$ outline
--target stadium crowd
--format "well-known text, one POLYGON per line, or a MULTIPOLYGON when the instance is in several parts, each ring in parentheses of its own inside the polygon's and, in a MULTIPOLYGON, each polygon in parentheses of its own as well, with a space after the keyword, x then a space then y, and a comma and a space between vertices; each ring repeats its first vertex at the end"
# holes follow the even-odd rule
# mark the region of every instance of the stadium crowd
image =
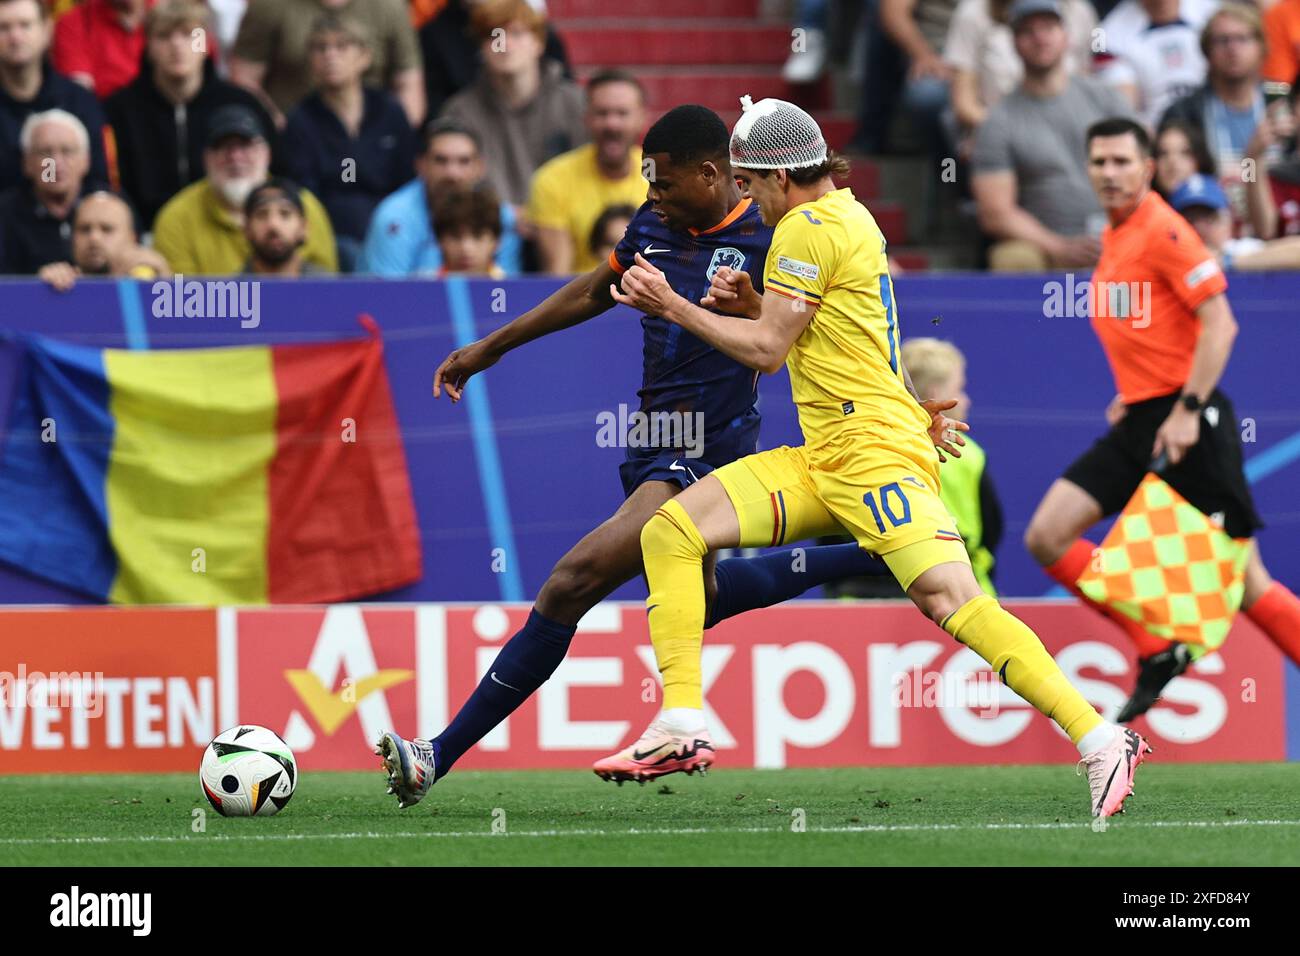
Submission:
MULTIPOLYGON (((588 270, 605 257, 645 195, 639 141, 652 115, 639 77, 615 62, 578 80, 539 0, 0 0, 0 274, 41 275, 64 289, 81 273, 118 275, 352 272, 388 276, 567 274, 588 270)), ((1228 268, 1300 269, 1300 156, 1296 75, 1300 70, 1300 0, 903 0, 793 0, 787 8, 798 39, 781 74, 794 101, 845 60, 839 20, 854 13, 862 56, 859 124, 848 153, 897 153, 897 130, 911 130, 916 164, 958 164, 956 208, 970 210, 988 267, 1001 272, 1087 267, 1096 263, 1104 218, 1087 176, 1083 144, 1086 127, 1105 116, 1132 116, 1156 137, 1157 189, 1194 223, 1228 268)))

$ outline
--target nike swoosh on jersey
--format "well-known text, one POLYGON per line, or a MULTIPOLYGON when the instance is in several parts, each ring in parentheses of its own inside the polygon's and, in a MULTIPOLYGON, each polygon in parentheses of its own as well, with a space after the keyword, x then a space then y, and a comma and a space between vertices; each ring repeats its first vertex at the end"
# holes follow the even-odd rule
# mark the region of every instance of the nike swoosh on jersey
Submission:
POLYGON ((652 254, 671 251, 668 247, 658 249, 654 248, 653 244, 649 244, 643 251, 643 255, 647 256, 652 254))

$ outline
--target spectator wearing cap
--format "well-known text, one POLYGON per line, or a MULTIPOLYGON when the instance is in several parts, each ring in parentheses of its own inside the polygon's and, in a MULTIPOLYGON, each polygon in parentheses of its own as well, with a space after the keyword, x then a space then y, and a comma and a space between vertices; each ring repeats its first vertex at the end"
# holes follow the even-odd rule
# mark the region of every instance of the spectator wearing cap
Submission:
POLYGON ((1086 171, 1086 130, 1096 120, 1132 112, 1119 94, 1091 78, 1069 74, 1064 61, 1069 42, 1057 0, 1016 0, 1009 13, 1016 50, 1025 74, 1019 87, 995 105, 974 140, 972 189, 982 230, 995 242, 988 257, 994 271, 1039 271, 1054 267, 1086 267, 1097 262, 1102 213, 1086 171))
POLYGON ((438 275, 474 275, 502 278, 506 275, 494 262, 501 233, 499 202, 490 189, 448 191, 439 197, 434 208, 434 228, 443 261, 438 275))
POLYGON ((1179 120, 1199 128, 1216 163, 1221 183, 1226 183, 1235 221, 1241 224, 1247 217, 1246 185, 1242 175, 1242 161, 1258 128, 1267 119, 1261 72, 1265 49, 1263 27, 1257 10, 1240 3, 1227 3, 1210 17, 1201 33, 1200 47, 1208 63, 1207 81, 1203 86, 1175 101, 1162 116, 1161 125, 1170 120, 1179 120))
POLYGON ((390 91, 402 105, 412 126, 423 121, 426 110, 421 58, 416 36, 403 0, 276 0, 272 2, 251 2, 243 18, 230 60, 230 79, 268 98, 278 115, 286 114, 312 91, 309 32, 322 10, 332 10, 368 25, 372 54, 365 78, 368 84, 390 91))
POLYGON ((639 142, 645 127, 644 90, 633 75, 621 70, 608 70, 593 75, 587 82, 585 123, 592 141, 546 162, 532 180, 527 217, 536 231, 536 240, 542 271, 559 275, 588 272, 604 260, 593 258, 587 243, 594 223, 606 206, 624 204, 640 205, 648 194, 639 142))
MULTIPOLYGON (((436 274, 442 265, 442 259, 435 235, 433 209, 441 196, 449 191, 483 188, 485 169, 480 144, 473 132, 453 122, 440 120, 426 125, 421 135, 422 147, 416 161, 417 177, 383 200, 376 209, 369 225, 358 270, 387 277, 436 274)), ((498 202, 502 229, 495 262, 507 276, 518 274, 521 269, 521 242, 516 226, 515 211, 507 204, 498 202)))
POLYGON ((139 76, 104 102, 115 145, 120 186, 138 210, 144 230, 150 229, 159 210, 178 191, 202 177, 206 127, 212 114, 224 105, 240 105, 254 112, 267 132, 273 129, 270 115, 253 94, 218 77, 212 59, 192 41, 196 31, 207 30, 211 15, 201 0, 161 0, 146 13, 144 30, 146 39, 144 59, 139 76))
POLYGON ((58 291, 66 291, 74 286, 79 276, 126 276, 139 279, 167 278, 171 275, 169 267, 160 254, 139 244, 132 209, 123 198, 113 193, 98 191, 84 196, 77 205, 74 215, 71 248, 71 261, 60 261, 45 265, 38 272, 38 277, 58 291))
POLYGON ((69 260, 71 254, 72 218, 76 204, 86 186, 89 166, 89 145, 87 131, 78 118, 65 111, 56 109, 30 115, 20 131, 24 180, 0 196, 0 274, 34 274, 47 263, 69 260))
POLYGON ((0 0, 0 188, 20 181, 22 176, 22 151, 19 145, 20 130, 30 114, 61 109, 76 116, 84 126, 90 139, 90 163, 88 177, 93 184, 107 184, 109 180, 103 139, 104 115, 93 93, 50 68, 45 59, 51 36, 49 13, 41 0, 0 0))
MULTIPOLYGON (((244 205, 250 193, 269 178, 270 149, 256 114, 244 105, 227 105, 214 112, 208 124, 207 143, 203 158, 205 177, 186 187, 164 206, 155 220, 153 242, 175 271, 182 274, 228 275, 238 273, 251 254, 243 229, 244 205)), ((322 204, 306 190, 300 191, 309 229, 303 256, 331 273, 337 271, 337 255, 332 228, 322 204)))
POLYGON ((265 275, 293 278, 315 274, 325 274, 325 270, 304 258, 303 249, 307 241, 308 229, 301 188, 288 178, 276 177, 257 187, 250 193, 244 207, 244 234, 251 251, 241 271, 246 274, 265 275))
POLYGON ((565 78, 558 64, 543 59, 546 19, 525 0, 481 0, 470 16, 484 66, 474 84, 449 99, 441 115, 470 129, 480 141, 484 155, 490 159, 486 179, 502 200, 520 208, 527 202, 529 185, 535 172, 543 163, 588 141, 584 118, 584 95, 579 85, 565 78))
POLYGON ((51 60, 56 70, 89 89, 101 100, 127 84, 137 75, 145 42, 144 24, 146 12, 153 0, 87 0, 58 18, 54 27, 51 60))
MULTIPOLYGON (((951 20, 943 49, 944 60, 953 70, 951 97, 955 118, 963 135, 969 135, 982 124, 990 108, 1018 85, 1023 75, 1022 63, 1016 55, 1012 33, 1006 17, 1013 0, 960 0, 951 20)), ((1065 62, 1069 74, 1087 73, 1091 65, 1093 32, 1097 24, 1097 14, 1089 0, 1061 0, 1061 10, 1069 40, 1065 62)))
POLYGON ((380 201, 410 179, 415 155, 415 137, 400 103, 388 92, 363 85, 362 78, 371 60, 370 43, 364 26, 351 18, 330 11, 317 18, 310 35, 310 61, 316 88, 288 117, 284 139, 294 147, 286 153, 285 164, 292 177, 320 199, 329 213, 339 247, 344 271, 353 271, 372 213, 380 201))
POLYGON ((1218 258, 1225 271, 1268 271, 1300 269, 1300 235, 1268 240, 1252 237, 1233 238, 1233 221, 1228 197, 1214 177, 1197 174, 1189 178, 1172 194, 1171 204, 1192 226, 1206 245, 1218 258))

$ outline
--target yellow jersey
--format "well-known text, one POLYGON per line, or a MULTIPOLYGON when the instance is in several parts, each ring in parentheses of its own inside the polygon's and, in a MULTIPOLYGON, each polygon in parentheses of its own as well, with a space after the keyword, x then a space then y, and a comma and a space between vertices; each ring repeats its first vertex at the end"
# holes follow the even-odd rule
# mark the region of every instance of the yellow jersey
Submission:
POLYGON ((846 187, 790 209, 775 228, 765 265, 765 289, 817 309, 787 356, 793 396, 805 442, 815 457, 818 449, 854 437, 854 445, 873 455, 886 448, 911 460, 937 478, 937 455, 927 433, 931 420, 907 389, 903 378, 898 317, 886 255, 886 240, 869 212, 846 187))

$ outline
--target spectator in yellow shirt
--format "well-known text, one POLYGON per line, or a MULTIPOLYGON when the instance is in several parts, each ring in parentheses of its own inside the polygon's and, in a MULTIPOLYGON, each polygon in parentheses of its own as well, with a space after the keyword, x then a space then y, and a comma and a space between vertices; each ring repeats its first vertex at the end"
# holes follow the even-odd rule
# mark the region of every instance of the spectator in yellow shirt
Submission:
POLYGON ((646 199, 647 183, 643 173, 639 141, 646 125, 644 88, 633 75, 623 70, 605 70, 594 75, 587 83, 585 123, 592 141, 546 162, 533 177, 527 213, 537 232, 536 240, 542 271, 558 275, 588 272, 603 261, 593 256, 589 242, 594 224, 608 206, 629 204, 638 208, 646 199))
MULTIPOLYGON (((232 275, 241 273, 252 252, 244 232, 244 203, 255 188, 268 181, 270 149, 256 114, 246 106, 234 104, 217 109, 209 123, 204 154, 205 178, 186 187, 162 207, 154 224, 153 244, 177 274, 232 275)), ((326 272, 337 272, 338 264, 335 237, 327 214, 318 199, 305 189, 300 192, 307 222, 307 238, 302 257, 326 272)))

